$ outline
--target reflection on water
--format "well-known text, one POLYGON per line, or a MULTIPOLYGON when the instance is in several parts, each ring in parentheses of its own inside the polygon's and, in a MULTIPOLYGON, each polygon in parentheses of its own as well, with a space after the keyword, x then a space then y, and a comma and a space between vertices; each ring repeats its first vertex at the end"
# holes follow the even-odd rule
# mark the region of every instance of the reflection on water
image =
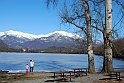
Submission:
MULTIPOLYGON (((88 66, 88 60, 87 60, 88 58, 86 54, 58 54, 42 53, 0 53, 0 70, 4 70, 17 71, 25 71, 25 67, 27 63, 28 65, 30 61, 32 58, 35 62, 35 71, 44 71, 61 70, 69 70, 73 68, 81 68, 79 67, 87 68, 88 66)), ((95 56, 95 69, 97 70, 101 70, 103 61, 103 57, 101 56, 95 56)), ((114 59, 113 60, 113 64, 114 68, 121 68, 123 67, 124 69, 124 60, 114 59)))

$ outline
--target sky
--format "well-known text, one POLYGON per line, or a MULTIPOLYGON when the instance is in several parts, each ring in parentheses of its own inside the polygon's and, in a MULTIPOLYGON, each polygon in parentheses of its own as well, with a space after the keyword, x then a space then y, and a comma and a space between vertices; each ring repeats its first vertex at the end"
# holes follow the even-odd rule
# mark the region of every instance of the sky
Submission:
MULTIPOLYGON (((55 31, 59 31, 60 30, 69 32, 73 33, 74 32, 76 28, 71 29, 73 30, 68 30, 69 28, 69 26, 67 26, 61 25, 60 27, 60 17, 59 19, 58 12, 58 8, 54 9, 52 6, 48 9, 47 9, 45 1, 47 0, 0 0, 0 32, 9 31, 7 30, 12 30, 19 31, 36 35, 43 34, 47 34, 55 31)), ((122 29, 120 33, 124 33, 124 29, 122 29)), ((122 36, 124 36, 123 34, 122 36)))
POLYGON ((57 9, 55 9, 52 7, 48 9, 46 6, 45 0, 0 0, 0 32, 9 31, 7 30, 12 30, 24 32, 37 35, 42 34, 47 34, 52 32, 61 30, 65 31, 68 29, 64 27, 66 26, 60 26, 60 19, 57 12, 57 9))

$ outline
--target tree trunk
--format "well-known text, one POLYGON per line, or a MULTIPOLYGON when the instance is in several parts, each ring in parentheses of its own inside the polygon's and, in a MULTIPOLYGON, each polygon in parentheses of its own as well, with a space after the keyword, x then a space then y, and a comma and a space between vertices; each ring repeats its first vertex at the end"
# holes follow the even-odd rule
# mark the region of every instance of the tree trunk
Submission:
POLYGON ((104 38, 104 46, 105 54, 104 59, 103 68, 102 72, 106 72, 107 73, 113 71, 112 55, 112 0, 105 0, 106 4, 105 2, 106 6, 106 17, 105 21, 106 19, 106 24, 105 33, 103 34, 104 38))
POLYGON ((82 0, 83 2, 83 6, 85 10, 85 17, 86 21, 87 33, 87 44, 88 58, 88 69, 89 73, 94 73, 95 72, 94 63, 94 59, 93 50, 92 41, 92 37, 91 24, 91 20, 90 13, 89 6, 86 0, 82 0))

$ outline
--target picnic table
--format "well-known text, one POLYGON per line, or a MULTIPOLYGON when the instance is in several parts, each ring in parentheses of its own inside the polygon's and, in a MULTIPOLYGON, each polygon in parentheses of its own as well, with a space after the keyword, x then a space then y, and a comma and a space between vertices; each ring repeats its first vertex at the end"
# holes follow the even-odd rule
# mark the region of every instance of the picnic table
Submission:
POLYGON ((83 76, 83 72, 87 77, 88 71, 88 69, 86 68, 75 68, 73 69, 74 71, 74 76, 79 75, 77 76, 81 76, 79 77, 83 76))
POLYGON ((0 70, 0 76, 3 76, 3 74, 6 74, 10 71, 6 71, 0 70))
POLYGON ((71 80, 72 82, 73 75, 72 77, 73 73, 72 75, 73 71, 55 71, 53 72, 54 74, 54 81, 68 81, 68 77, 70 82, 71 80))
POLYGON ((121 74, 121 72, 124 72, 124 69, 122 68, 114 68, 114 70, 110 72, 110 78, 111 78, 115 77, 117 80, 121 80, 121 77, 123 77, 121 74))
POLYGON ((53 75, 54 81, 59 81, 63 82, 68 81, 72 81, 72 78, 75 78, 77 75, 80 76, 80 77, 85 75, 86 77, 88 73, 88 69, 86 68, 74 68, 72 69, 71 70, 71 71, 62 70, 54 71, 50 72, 54 74, 53 75))
POLYGON ((19 76, 21 76, 25 74, 26 73, 16 72, 12 72, 0 70, 0 76, 16 76, 14 77, 19 76))

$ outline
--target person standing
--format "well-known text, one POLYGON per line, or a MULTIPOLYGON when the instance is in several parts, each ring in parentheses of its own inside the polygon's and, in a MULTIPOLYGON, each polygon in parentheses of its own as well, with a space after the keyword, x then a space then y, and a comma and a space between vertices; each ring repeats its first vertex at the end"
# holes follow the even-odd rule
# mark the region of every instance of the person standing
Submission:
POLYGON ((28 73, 28 64, 26 64, 26 73, 28 73))
POLYGON ((30 72, 33 72, 34 68, 34 60, 30 60, 30 72))

